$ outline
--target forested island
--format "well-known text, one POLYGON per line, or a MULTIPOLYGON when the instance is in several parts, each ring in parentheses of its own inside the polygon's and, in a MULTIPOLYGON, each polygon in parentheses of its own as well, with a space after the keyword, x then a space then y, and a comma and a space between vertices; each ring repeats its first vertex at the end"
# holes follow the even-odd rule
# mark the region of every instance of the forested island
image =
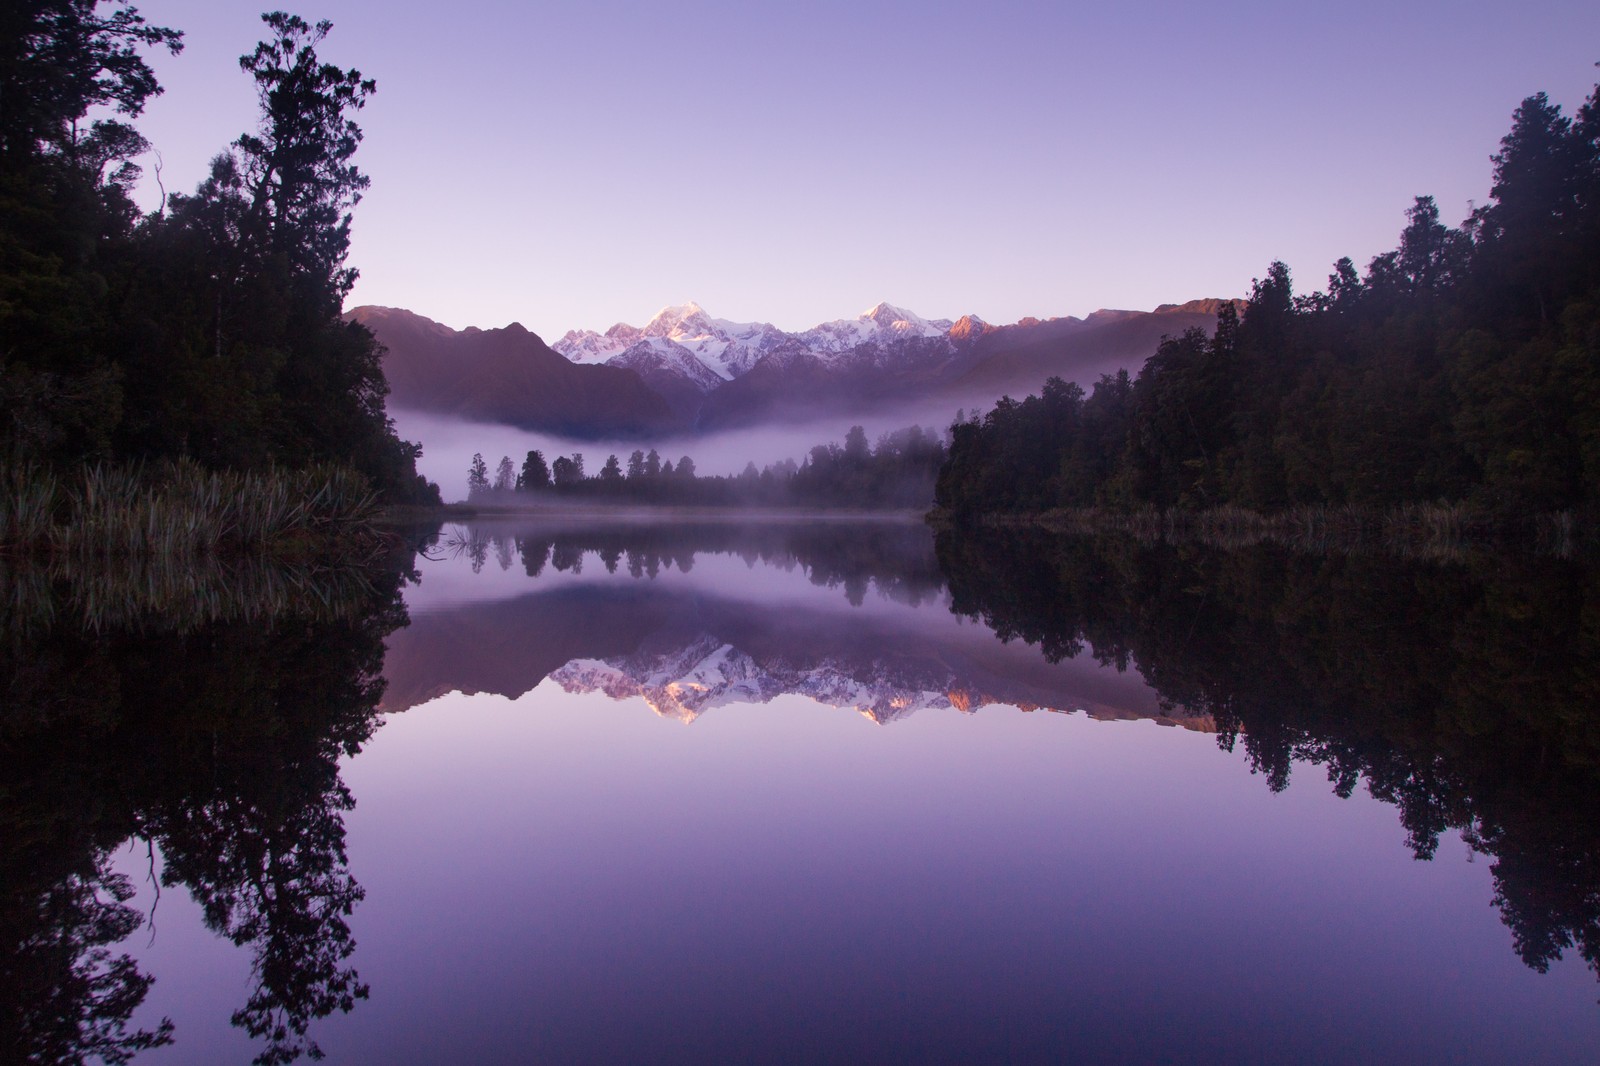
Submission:
POLYGON ((1056 378, 1022 402, 1004 398, 991 413, 953 426, 950 458, 937 480, 937 517, 960 524, 1047 515, 1086 527, 1202 521, 1287 523, 1301 529, 1392 520, 1458 529, 1541 526, 1564 533, 1600 505, 1600 91, 1600 86, 1571 119, 1541 93, 1523 101, 1493 160, 1492 196, 1457 229, 1444 225, 1432 197, 1416 198, 1396 249, 1373 258, 1362 275, 1348 258, 1338 261, 1324 291, 1298 296, 1281 261, 1254 283, 1243 317, 1224 306, 1212 336, 1195 329, 1165 340, 1137 375, 1103 376, 1090 392, 1056 378))
POLYGON ((181 32, 148 24, 132 7, 54 0, 25 0, 5 15, 0 45, 0 455, 6 482, 0 506, 0 545, 53 551, 88 529, 116 528, 131 545, 139 528, 190 526, 205 547, 251 546, 219 504, 225 498, 258 515, 265 538, 343 531, 375 503, 438 502, 438 491, 415 473, 419 446, 398 439, 385 411, 381 351, 368 329, 339 319, 357 271, 346 265, 352 210, 370 181, 351 161, 363 135, 352 117, 376 89, 374 81, 320 60, 316 51, 332 27, 279 12, 263 15, 268 36, 239 62, 258 89, 260 125, 222 148, 194 192, 166 194, 154 212, 141 213, 130 194, 149 144, 131 123, 161 89, 143 55, 153 50, 181 51, 181 32))

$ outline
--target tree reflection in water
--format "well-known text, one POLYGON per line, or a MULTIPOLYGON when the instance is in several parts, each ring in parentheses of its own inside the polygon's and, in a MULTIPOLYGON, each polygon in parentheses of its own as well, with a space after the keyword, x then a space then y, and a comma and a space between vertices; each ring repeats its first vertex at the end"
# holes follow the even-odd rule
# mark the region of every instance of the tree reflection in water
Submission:
MULTIPOLYGON (((175 1038, 170 1021, 139 1029, 130 1022, 153 980, 114 947, 141 925, 127 878, 111 872, 109 856, 133 838, 163 855, 162 886, 182 886, 202 905, 208 925, 253 955, 253 989, 232 1021, 262 1042, 258 1063, 285 1063, 318 1050, 308 1034, 312 1021, 354 1005, 367 991, 349 960, 355 949, 347 919, 362 893, 346 862, 343 815, 354 804, 338 773, 338 758, 358 750, 375 728, 385 634, 404 624, 400 567, 385 575, 277 575, 263 583, 241 574, 233 587, 272 589, 270 601, 225 604, 178 589, 143 607, 144 628, 104 627, 78 610, 12 597, 0 643, 0 758, 7 769, 0 783, 0 959, 0 1056, 11 1062, 119 1062, 175 1038)), ((33 596, 61 591, 58 583, 21 576, 7 590, 33 596)))
POLYGON ((1600 574, 1575 561, 1524 555, 1421 564, 1378 554, 1306 555, 1268 548, 1228 552, 1202 547, 1024 534, 944 535, 936 541, 956 613, 980 619, 1003 639, 1024 639, 1054 659, 1088 650, 1101 661, 1132 662, 1166 702, 1213 715, 1225 750, 1242 744, 1251 765, 1275 792, 1287 787, 1295 763, 1322 765, 1338 795, 1350 796, 1360 781, 1374 797, 1397 807, 1416 858, 1431 859, 1443 832, 1459 829, 1471 849, 1492 859, 1496 904, 1525 963, 1542 972, 1572 947, 1600 974, 1600 671, 1600 574))
POLYGON ((870 585, 891 599, 915 606, 939 596, 945 581, 931 552, 927 527, 906 521, 852 522, 727 522, 687 521, 651 524, 585 523, 575 521, 542 529, 511 522, 468 523, 444 533, 439 551, 468 560, 474 573, 482 572, 492 550, 507 570, 515 553, 528 577, 539 578, 549 566, 559 573, 582 574, 590 555, 611 575, 624 570, 631 578, 657 579, 664 570, 693 571, 697 554, 736 555, 748 564, 790 570, 800 566, 814 585, 842 589, 853 606, 863 603, 870 585))

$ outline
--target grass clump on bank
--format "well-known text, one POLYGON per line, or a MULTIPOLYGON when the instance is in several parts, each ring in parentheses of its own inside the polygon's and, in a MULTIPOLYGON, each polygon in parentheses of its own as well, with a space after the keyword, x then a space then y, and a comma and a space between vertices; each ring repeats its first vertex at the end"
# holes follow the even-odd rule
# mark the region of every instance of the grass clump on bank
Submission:
POLYGON ((0 551, 11 554, 90 560, 147 557, 178 558, 244 554, 305 555, 331 552, 343 556, 367 550, 376 538, 370 524, 377 510, 377 496, 363 475, 341 467, 317 466, 300 470, 210 471, 188 461, 155 466, 91 466, 67 473, 27 465, 0 474, 0 551))

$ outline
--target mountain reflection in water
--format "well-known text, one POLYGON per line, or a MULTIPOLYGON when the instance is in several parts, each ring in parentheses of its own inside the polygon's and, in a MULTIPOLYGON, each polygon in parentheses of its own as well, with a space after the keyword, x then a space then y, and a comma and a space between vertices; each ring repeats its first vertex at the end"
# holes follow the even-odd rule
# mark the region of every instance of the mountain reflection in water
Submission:
MULTIPOLYGON (((1312 767, 1330 782, 1321 795, 1364 792, 1397 812, 1411 855, 1488 857, 1493 905, 1528 967, 1549 970, 1565 952, 1600 969, 1600 581, 1571 559, 1486 557, 1418 564, 1381 555, 1299 555, 998 533, 935 536, 916 523, 568 523, 445 526, 383 573, 131 577, 0 572, 8 611, 0 646, 0 1059, 217 1061, 216 1036, 192 1031, 230 1022, 260 1062, 291 1062, 323 1045, 335 1061, 424 1060, 450 1051, 479 1058, 1163 1058, 1199 1062, 1260 1036, 1261 1056, 1539 1058, 1531 1033, 1469 1034, 1499 1017, 1447 954, 1447 940, 1417 941, 1433 953, 1373 979, 1409 980, 1395 1011, 1430 1007, 1436 1028, 1420 1032, 1371 1017, 1301 1018, 1300 979, 1248 954, 1252 928, 1205 933, 1221 901, 1263 889, 1309 930, 1321 895, 1269 870, 1341 850, 1311 825, 1282 854, 1220 852, 1185 868, 1163 825, 1260 825, 1260 815, 1182 775, 1190 804, 1130 817, 1165 852, 1148 870, 1096 868, 1034 748, 962 718, 976 712, 993 726, 1023 710, 1149 721, 1260 777, 1260 802, 1312 767), (188 1022, 150 962, 186 905, 250 959, 247 989, 199 997, 212 1021, 188 1022), (488 793, 498 733, 469 741, 459 777, 434 766, 443 753, 417 737, 449 738, 447 713, 482 705, 451 692, 516 700, 509 709, 536 730, 541 718, 565 729, 514 755, 516 783, 488 793), (1093 988, 1156 984, 1202 1012, 1252 987, 1259 1006, 1237 1024, 1187 1013, 1175 1000, 1167 1025, 1129 1028, 1151 1005, 1114 1006, 1093 988), (701 776, 702 808, 685 791, 667 793, 681 811, 729 811, 704 837, 674 821, 630 839, 621 808, 632 811, 707 771, 757 776, 719 781, 701 776), (849 709, 884 727, 881 744, 795 731, 796 706, 849 709), (932 748, 927 724, 956 720, 986 756, 968 764, 932 748), (872 788, 873 804, 786 824, 796 806, 872 788), (467 914, 483 911, 515 963, 498 963, 489 946, 466 947, 467 914), (633 725, 590 728, 596 700, 640 701, 633 725), (772 726, 746 748, 707 732, 755 713, 772 726), (1094 938, 1093 926, 1164 938, 1116 957, 1094 938), (416 852, 441 819, 482 851, 416 852), (651 924, 657 901, 695 884, 695 898, 667 908, 678 926, 651 924), (1438 1030, 1437 985, 1471 1004, 1438 1030), (696 726, 687 733, 639 733, 650 713, 696 726), (1127 915, 1098 901, 1128 893, 1127 915), (882 992, 859 1001, 869 969, 882 992)), ((1545 1058, 1600 1047, 1600 1011, 1573 1029, 1566 985, 1506 995, 1506 1014, 1548 1027, 1545 1058)), ((1171 758, 1111 725, 1125 763, 1171 758)), ((1106 766, 1153 790, 1164 770, 1106 766)))
POLYGON ((525 528, 487 523, 447 533, 442 550, 462 555, 479 571, 491 557, 514 578, 582 574, 586 565, 637 580, 591 584, 501 583, 524 594, 425 612, 393 639, 385 709, 400 709, 452 690, 517 696, 549 677, 568 692, 601 691, 614 698, 641 697, 657 714, 687 722, 723 703, 762 703, 786 692, 857 710, 882 724, 921 709, 1002 704, 1156 721, 1212 732, 1226 751, 1241 745, 1271 791, 1286 789, 1294 764, 1322 765, 1336 794, 1348 797, 1359 785, 1399 810, 1414 855, 1428 859, 1446 830, 1459 830, 1474 851, 1492 857, 1498 907, 1524 962, 1542 971, 1571 947, 1600 972, 1600 617, 1600 575, 1584 562, 1537 556, 1466 556, 1456 561, 1414 561, 1383 554, 1297 554, 1269 546, 1237 551, 1034 534, 940 535, 903 524, 525 528), (700 582, 666 590, 651 580, 674 568, 687 575, 705 555, 799 572, 833 597, 777 606, 757 590, 700 582), (870 591, 880 600, 941 608, 892 618, 862 610, 870 591), (982 630, 951 624, 952 617, 980 620, 982 630))
POLYGON ((435 550, 459 555, 479 568, 486 557, 506 560, 499 597, 417 609, 411 626, 391 637, 384 710, 401 710, 453 690, 518 697, 549 677, 569 692, 602 691, 616 699, 639 696, 658 714, 688 723, 710 708, 732 703, 764 703, 782 694, 798 694, 884 723, 926 707, 971 711, 993 703, 1066 711, 1085 709, 1104 717, 1151 717, 1209 729, 1210 719, 1160 707, 1137 679, 1111 676, 1090 661, 1049 663, 1030 650, 998 644, 984 629, 961 625, 944 609, 943 584, 927 529, 910 523, 849 526, 723 525, 625 530, 613 528, 521 529, 487 526, 449 532, 435 550), (675 570, 682 581, 660 580, 675 570), (763 578, 787 576, 775 586, 763 578))

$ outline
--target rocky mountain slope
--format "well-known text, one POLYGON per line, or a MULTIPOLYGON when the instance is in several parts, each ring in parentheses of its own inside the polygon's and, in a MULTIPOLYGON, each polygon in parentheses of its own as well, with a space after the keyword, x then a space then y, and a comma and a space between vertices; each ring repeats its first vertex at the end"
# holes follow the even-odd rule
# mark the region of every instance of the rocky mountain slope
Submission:
POLYGON ((648 385, 637 371, 623 366, 580 366, 549 348, 539 337, 515 322, 501 329, 458 331, 403 309, 366 306, 351 310, 345 318, 368 326, 387 350, 382 363, 390 386, 390 405, 425 412, 562 433, 573 436, 642 435, 664 432, 681 422, 666 398, 648 385))

